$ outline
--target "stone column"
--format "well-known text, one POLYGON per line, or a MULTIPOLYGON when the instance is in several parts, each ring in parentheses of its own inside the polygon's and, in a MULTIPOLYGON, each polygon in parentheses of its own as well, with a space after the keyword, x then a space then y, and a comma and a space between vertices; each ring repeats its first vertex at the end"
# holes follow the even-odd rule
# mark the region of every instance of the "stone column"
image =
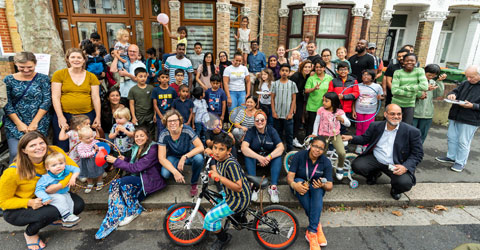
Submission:
POLYGON ((365 10, 362 26, 360 38, 363 39, 369 40, 369 36, 370 24, 373 13, 370 9, 371 8, 366 8, 366 12, 365 10))
POLYGON ((353 17, 351 21, 350 34, 348 42, 348 57, 349 57, 355 54, 355 48, 357 43, 360 39, 361 35, 363 21, 363 17, 366 10, 365 8, 352 8, 352 17, 353 17))
POLYGON ((303 27, 303 36, 307 33, 311 33, 315 38, 316 33, 316 29, 317 21, 320 9, 320 7, 318 6, 315 6, 311 7, 303 7, 304 15, 303 22, 304 20, 303 27))
POLYGON ((480 12, 472 15, 471 20, 468 26, 467 33, 465 39, 465 43, 462 52, 459 68, 466 69, 469 65, 476 64, 478 65, 480 62, 480 12))
POLYGON ((280 19, 279 24, 279 33, 278 44, 280 45, 284 45, 284 47, 287 43, 287 37, 288 21, 289 9, 287 8, 283 9, 279 9, 278 11, 278 15, 280 19))
MULTIPOLYGON (((170 26, 169 28, 172 33, 175 33, 180 25, 180 9, 181 3, 177 0, 171 0, 168 2, 170 14, 170 21, 169 19, 170 26)), ((171 39, 172 43, 171 44, 171 51, 176 51, 177 39, 171 39)))
MULTIPOLYGON (((230 11, 231 5, 228 0, 224 0, 216 3, 217 16, 216 17, 216 47, 217 55, 213 55, 216 57, 218 56, 218 52, 225 51, 229 54, 230 38, 230 11)), ((219 62, 219 58, 217 58, 216 62, 219 62)))
POLYGON ((443 22, 446 18, 449 12, 447 11, 424 11, 419 14, 419 23, 416 40, 415 47, 415 52, 422 67, 429 63, 433 63, 438 42, 443 22))

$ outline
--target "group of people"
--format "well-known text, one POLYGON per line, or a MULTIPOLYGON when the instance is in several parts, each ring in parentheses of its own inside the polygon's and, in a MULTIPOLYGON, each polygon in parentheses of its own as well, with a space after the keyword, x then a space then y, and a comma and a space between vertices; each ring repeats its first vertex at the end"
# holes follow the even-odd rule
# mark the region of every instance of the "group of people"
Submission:
MULTIPOLYGON (((245 178, 246 174, 256 175, 257 166, 270 168, 271 184, 268 190, 271 202, 279 203, 278 183, 284 153, 302 145, 301 129, 313 139, 308 150, 299 151, 294 157, 286 180, 310 219, 306 236, 312 250, 328 244, 319 221, 324 193, 332 189, 333 175, 340 181, 343 177, 343 164, 346 152, 343 140, 358 145, 355 151, 360 154, 352 163, 354 172, 365 177, 368 184, 374 184, 382 172, 391 178, 391 197, 398 199, 415 184, 415 169, 422 159, 424 142, 433 117, 433 99, 443 95, 444 87, 438 65, 428 65, 424 68, 417 67, 417 56, 405 47, 397 53, 397 61, 390 64, 381 83, 377 83, 383 63, 373 53, 375 45, 361 39, 356 46, 356 54, 346 59, 347 51, 343 47, 336 49, 338 60, 331 60, 331 51, 324 48, 319 56, 312 37, 306 36, 298 47, 291 49, 280 46, 276 54, 267 58, 258 49, 258 43, 243 31, 236 35, 240 49, 229 62, 227 52, 219 52, 219 66, 215 65, 212 52, 202 53, 202 44, 194 43, 195 55, 186 59, 187 30, 183 26, 177 30, 178 36, 170 34, 167 26, 167 33, 178 41, 175 54, 164 56, 163 63, 157 56, 154 48, 147 50, 148 59, 145 66, 141 59, 138 46, 128 43, 129 34, 119 30, 117 44, 106 58, 100 58, 100 47, 95 34, 79 48, 68 49, 65 57, 68 67, 55 72, 52 78, 35 72, 36 58, 32 52, 17 53, 13 60, 19 72, 4 78, 7 96, 5 124, 11 164, 0 179, 0 203, 6 221, 14 225, 27 226, 25 237, 29 249, 42 249, 46 244, 37 236, 40 229, 52 223, 73 228, 81 219, 77 216, 83 209, 84 203, 80 197, 68 191, 77 178, 86 181, 85 193, 104 188, 103 178, 108 165, 96 167, 94 158, 98 148, 96 138, 103 137, 115 144, 119 151, 106 157, 108 164, 131 174, 113 181, 109 186, 108 211, 96 235, 97 239, 103 239, 119 226, 127 225, 144 210, 140 203, 149 195, 166 187, 165 179, 173 177, 177 183, 187 183, 183 171, 186 165, 191 165, 190 196, 198 195, 197 183, 204 164, 204 154, 213 154, 217 162, 212 175, 219 178, 226 194, 225 200, 207 214, 204 226, 207 230, 217 232, 218 240, 213 244, 220 250, 232 237, 219 227, 222 218, 244 209, 258 198, 258 190, 252 190, 245 178), (327 141, 332 143, 339 157, 335 174, 325 152, 328 147, 327 141), (208 112, 219 117, 214 130, 207 130, 201 120, 208 112), (387 102, 384 114, 385 121, 374 121, 379 109, 379 99, 387 102), (232 120, 227 114, 241 105, 243 113, 232 120), (224 132, 223 125, 228 119, 235 126, 233 133, 224 132), (53 145, 49 145, 46 138, 50 124, 53 128, 53 145), (237 152, 243 155, 246 173, 239 167, 237 152), (348 129, 356 121, 356 136, 349 135, 348 129), (292 51, 292 58, 285 58, 287 51, 292 51), (112 87, 109 78, 116 80, 112 87)), ((467 80, 447 95, 447 99, 465 101, 453 105, 449 114, 448 151, 446 157, 436 157, 440 161, 453 163, 452 170, 460 172, 465 167, 472 138, 479 125, 480 96, 477 90, 480 79, 480 67, 471 65, 465 72, 467 80)), ((241 30, 248 26, 248 19, 243 18, 241 30)))

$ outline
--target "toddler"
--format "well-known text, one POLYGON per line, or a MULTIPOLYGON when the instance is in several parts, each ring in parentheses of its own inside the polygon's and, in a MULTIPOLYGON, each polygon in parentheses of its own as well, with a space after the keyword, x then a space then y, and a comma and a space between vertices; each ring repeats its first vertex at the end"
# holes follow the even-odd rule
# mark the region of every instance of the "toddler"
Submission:
POLYGON ((313 34, 311 33, 306 33, 303 37, 303 39, 300 44, 296 47, 291 49, 287 49, 286 52, 288 53, 289 51, 298 50, 299 50, 301 58, 302 61, 307 59, 308 55, 307 46, 310 41, 313 41, 313 34))
POLYGON ((99 191, 103 188, 103 183, 102 176, 104 172, 103 166, 97 166, 95 162, 95 155, 98 150, 98 146, 96 145, 99 141, 94 138, 94 132, 91 128, 87 127, 82 127, 78 132, 78 134, 80 141, 79 145, 77 146, 77 150, 80 157, 79 167, 80 166, 81 175, 87 178, 87 188, 85 189, 85 193, 90 193, 92 190, 94 185, 94 181, 96 181, 96 190, 99 191))
POLYGON ((129 33, 127 30, 123 29, 119 29, 117 32, 116 37, 118 41, 114 46, 114 48, 118 53, 118 59, 119 61, 117 65, 118 69, 119 70, 124 69, 128 71, 129 67, 128 48, 130 46, 129 39, 129 33))
POLYGON ((203 143, 205 144, 205 138, 206 128, 204 127, 201 118, 208 112, 207 109, 208 107, 206 102, 204 98, 205 95, 202 87, 197 87, 193 90, 192 94, 194 98, 193 105, 193 118, 194 122, 192 127, 200 138, 203 143))
POLYGON ((59 140, 63 141, 68 139, 69 141, 69 157, 73 160, 78 164, 80 159, 80 157, 75 149, 75 148, 80 142, 78 134, 78 132, 81 128, 86 127, 90 128, 90 124, 91 122, 88 116, 84 115, 76 115, 71 117, 70 124, 70 130, 66 133, 66 129, 62 126, 59 136, 59 140))
POLYGON ((113 139, 115 144, 118 148, 121 154, 128 152, 133 145, 133 139, 135 128, 132 122, 130 122, 131 116, 129 109, 124 107, 120 107, 114 112, 113 116, 116 122, 113 126, 109 134, 109 139, 113 139))
POLYGON ((297 70, 298 72, 299 65, 302 60, 301 57, 300 52, 295 50, 296 51, 292 51, 292 56, 290 58, 291 72, 292 76, 297 70))

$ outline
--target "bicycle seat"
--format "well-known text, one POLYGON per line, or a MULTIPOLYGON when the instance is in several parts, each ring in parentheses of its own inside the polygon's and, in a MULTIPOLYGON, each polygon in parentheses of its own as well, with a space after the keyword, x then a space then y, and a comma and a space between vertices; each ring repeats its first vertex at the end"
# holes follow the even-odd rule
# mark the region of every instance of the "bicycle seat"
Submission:
POLYGON ((262 177, 257 176, 247 175, 247 180, 251 183, 253 183, 256 188, 265 189, 269 184, 268 179, 264 178, 262 182, 262 177))

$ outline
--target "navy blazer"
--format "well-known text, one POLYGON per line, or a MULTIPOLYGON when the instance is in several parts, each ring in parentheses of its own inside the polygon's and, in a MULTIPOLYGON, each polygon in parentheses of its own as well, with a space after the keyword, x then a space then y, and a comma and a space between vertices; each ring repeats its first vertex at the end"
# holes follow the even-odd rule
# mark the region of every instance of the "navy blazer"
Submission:
MULTIPOLYGON (((406 123, 401 122, 395 138, 393 150, 393 160, 395 164, 400 164, 406 167, 411 174, 414 183, 416 182, 414 174, 416 167, 422 160, 424 154, 420 131, 416 128, 406 123)), ((385 131, 386 121, 378 121, 370 124, 368 129, 363 135, 354 137, 351 141, 352 144, 357 144, 362 145, 369 144, 366 149, 361 155, 371 154, 376 145, 385 131)))

